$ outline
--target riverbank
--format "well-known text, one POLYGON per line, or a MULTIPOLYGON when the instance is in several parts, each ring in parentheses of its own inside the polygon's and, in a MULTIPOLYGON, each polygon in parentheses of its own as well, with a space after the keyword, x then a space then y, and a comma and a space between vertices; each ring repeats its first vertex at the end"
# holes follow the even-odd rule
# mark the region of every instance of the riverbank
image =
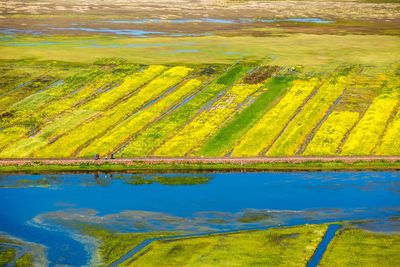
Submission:
POLYGON ((389 170, 400 170, 400 156, 395 156, 391 157, 268 157, 246 158, 142 158, 120 159, 101 159, 97 160, 91 159, 4 159, 0 160, 0 173, 47 173, 70 172, 129 172, 140 173, 163 172, 173 172, 196 171, 202 172, 259 171, 338 171, 389 170))

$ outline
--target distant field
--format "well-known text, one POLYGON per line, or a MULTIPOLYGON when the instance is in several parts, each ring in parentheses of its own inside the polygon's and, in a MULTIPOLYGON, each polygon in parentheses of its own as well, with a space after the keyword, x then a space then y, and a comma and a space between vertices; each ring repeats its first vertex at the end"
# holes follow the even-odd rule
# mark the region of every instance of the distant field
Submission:
POLYGON ((23 60, 1 60, 0 137, 0 158, 47 158, 92 157, 98 152, 102 157, 114 153, 117 157, 178 156, 233 156, 237 157, 272 156, 400 155, 399 139, 400 85, 399 65, 391 64, 374 67, 358 64, 341 65, 328 72, 307 71, 299 67, 238 63, 234 64, 148 65, 133 64, 116 59, 99 60, 94 64, 23 60))

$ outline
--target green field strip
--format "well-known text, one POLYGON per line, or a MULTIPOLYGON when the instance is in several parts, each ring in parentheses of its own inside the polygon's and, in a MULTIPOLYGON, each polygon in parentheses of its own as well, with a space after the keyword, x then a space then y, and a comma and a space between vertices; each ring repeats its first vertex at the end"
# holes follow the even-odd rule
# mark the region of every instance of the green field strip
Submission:
MULTIPOLYGON (((64 134, 68 131, 76 127, 87 120, 91 116, 95 114, 95 111, 85 110, 76 110, 66 116, 61 120, 55 121, 54 123, 50 124, 45 127, 35 135, 30 137, 26 137, 26 129, 22 128, 21 132, 12 133, 14 140, 19 135, 22 139, 16 142, 4 149, 0 153, 0 158, 16 158, 31 157, 33 152, 44 147, 50 143, 55 141, 60 136, 64 134)), ((1 148, 1 142, 0 144, 0 150, 1 148)), ((1 137, 2 132, 0 132, 1 137)), ((10 143, 12 140, 9 140, 10 143)))
POLYGON ((288 92, 282 97, 280 101, 262 116, 241 138, 233 149, 231 155, 235 157, 252 156, 260 155, 264 149, 272 145, 273 141, 277 138, 279 134, 285 126, 291 119, 295 115, 297 111, 312 94, 320 83, 316 77, 308 80, 297 80, 293 81, 292 85, 288 92))
POLYGON ((385 133, 384 134, 381 143, 377 148, 375 152, 376 155, 400 155, 400 107, 399 107, 393 119, 388 126, 385 133))
MULTIPOLYGON (((9 115, 1 118, 0 127, 6 128, 16 126, 14 122, 19 120, 19 125, 27 128, 31 132, 36 131, 38 126, 37 117, 31 115, 54 102, 58 102, 61 98, 77 91, 88 82, 96 78, 100 72, 89 70, 79 75, 75 75, 68 78, 63 84, 53 84, 44 90, 29 96, 9 107, 6 112, 9 115)), ((39 118, 40 121, 44 118, 39 118)))
POLYGON ((200 113, 191 121, 184 126, 177 134, 167 141, 153 153, 157 156, 183 156, 189 153, 191 154, 196 152, 202 145, 208 136, 212 134, 227 120, 235 113, 237 109, 246 99, 252 95, 262 87, 262 83, 253 85, 245 84, 239 84, 235 85, 230 89, 219 99, 213 103, 211 107, 204 110, 200 113))
POLYGON ((287 126, 284 131, 272 145, 265 155, 270 156, 291 156, 296 154, 312 132, 319 123, 326 115, 339 97, 341 97, 349 81, 353 76, 354 70, 347 74, 342 72, 333 74, 335 75, 330 78, 322 85, 314 96, 290 122, 287 126))
POLYGON ((176 239, 168 238, 154 241, 119 266, 122 266, 217 266, 306 266, 324 235, 327 229, 327 225, 306 225, 302 226, 271 228, 266 230, 238 231, 237 233, 213 234, 176 239))
POLYGON ((31 81, 22 87, 1 96, 0 99, 0 110, 4 110, 5 109, 10 105, 23 99, 24 98, 48 87, 52 84, 57 81, 57 77, 43 75, 31 81))
POLYGON ((209 139, 197 154, 203 156, 223 156, 229 153, 233 149, 234 145, 244 133, 248 131, 254 124, 257 121, 263 116, 288 89, 293 79, 291 76, 276 76, 268 80, 265 86, 265 91, 263 91, 257 99, 225 125, 216 132, 216 134, 209 139))
POLYGON ((343 140, 346 135, 354 126, 358 121, 360 116, 358 112, 342 111, 333 111, 329 116, 323 123, 307 146, 305 150, 302 154, 309 156, 319 156, 334 155, 338 154, 338 150, 343 140))
POLYGON ((354 128, 349 135, 341 151, 341 155, 371 155, 374 148, 378 145, 383 134, 387 126, 387 122, 395 111, 399 101, 399 97, 398 93, 392 93, 388 94, 384 93, 376 98, 372 103, 367 111, 356 126, 354 128))
POLYGON ((8 72, 1 75, 0 80, 0 97, 2 97, 7 94, 20 89, 27 85, 41 75, 43 75, 43 70, 36 70, 28 72, 27 71, 23 71, 19 69, 11 68, 8 72))
POLYGON ((47 105, 51 101, 57 100, 59 97, 63 97, 77 90, 82 86, 93 79, 100 74, 99 70, 90 70, 71 76, 66 79, 64 83, 54 85, 49 87, 45 90, 29 96, 18 102, 17 102, 10 107, 10 110, 15 110, 19 111, 24 110, 32 110, 37 109, 44 105, 47 105))
POLYGON ((94 139, 99 135, 108 130, 137 111, 144 105, 178 83, 190 73, 191 69, 183 66, 178 66, 167 70, 139 90, 132 96, 124 102, 121 103, 111 109, 104 112, 98 117, 72 130, 58 139, 58 140, 44 148, 34 153, 34 157, 70 157, 87 143, 94 139))
POLYGON ((202 83, 199 79, 191 79, 181 86, 152 105, 139 111, 115 127, 110 130, 111 135, 105 135, 95 140, 89 145, 82 150, 79 154, 80 157, 90 157, 97 153, 103 156, 108 154, 117 150, 135 134, 142 130, 147 125, 151 123, 166 112, 172 107, 184 98, 199 89, 202 83))
POLYGON ((251 67, 238 65, 233 65, 227 72, 223 73, 220 77, 203 88, 199 93, 188 99, 171 113, 149 127, 142 132, 130 143, 117 154, 124 157, 145 156, 151 155, 154 150, 163 144, 164 141, 170 138, 182 127, 184 127, 185 123, 193 117, 207 106, 216 101, 229 87, 233 85, 235 81, 243 76, 251 67))

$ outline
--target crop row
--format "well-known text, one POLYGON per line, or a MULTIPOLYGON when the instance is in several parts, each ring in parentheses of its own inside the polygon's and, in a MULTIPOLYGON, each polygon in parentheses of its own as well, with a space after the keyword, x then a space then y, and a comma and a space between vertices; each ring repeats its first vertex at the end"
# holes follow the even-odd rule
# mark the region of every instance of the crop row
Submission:
MULTIPOLYGON (((96 111, 87 109, 83 104, 87 103, 91 103, 90 99, 100 94, 100 96, 91 101, 97 101, 98 98, 102 98, 102 90, 120 79, 125 75, 120 73, 118 74, 108 74, 100 75, 94 80, 88 83, 77 91, 65 98, 61 98, 46 105, 42 109, 32 111, 24 116, 11 117, 7 123, 10 125, 25 125, 24 120, 28 119, 35 122, 36 127, 42 127, 33 137, 27 136, 29 130, 21 131, 21 126, 14 126, 10 128, 17 127, 18 131, 9 130, 5 132, 13 133, 7 139, 13 138, 7 143, 14 142, 10 148, 3 151, 0 155, 12 157, 15 155, 26 156, 38 149, 46 145, 53 140, 84 122, 97 114, 96 111), (50 119, 65 111, 69 111, 62 116, 52 121, 50 119), (42 125, 44 120, 51 121, 46 125, 42 125), (53 126, 53 124, 63 126, 61 127, 53 126), (75 108, 82 104, 84 107, 75 108)), ((121 98, 125 95, 123 86, 121 85, 106 92, 112 91, 121 98), (122 86, 122 93, 118 94, 122 86)), ((138 80, 148 81, 148 79, 142 79, 142 76, 136 75, 138 80)), ((145 73, 144 76, 148 77, 147 70, 140 73, 145 73)), ((131 87, 133 90, 135 87, 131 87)))
POLYGON ((264 90, 250 105, 237 115, 233 119, 218 130, 216 132, 211 138, 210 137, 198 153, 198 155, 211 156, 223 156, 229 153, 233 149, 234 145, 246 131, 250 129, 254 124, 257 121, 275 104, 276 100, 282 96, 287 90, 294 77, 281 75, 280 76, 276 76, 267 81, 264 86, 264 90))
POLYGON ((0 158, 40 157, 91 157, 97 153, 102 156, 113 153, 121 157, 170 156, 230 156, 234 157, 310 155, 314 156, 337 155, 398 155, 400 150, 400 92, 398 87, 399 77, 394 72, 365 74, 362 67, 351 67, 336 71, 329 77, 288 71, 282 68, 245 65, 193 67, 178 66, 172 67, 153 65, 148 67, 125 63, 117 66, 78 66, 62 71, 63 67, 52 68, 48 66, 27 69, 32 76, 23 76, 24 71, 11 67, 0 79, 5 84, 0 90, 0 103, 6 103, 3 110, 0 109, 0 158), (18 82, 8 81, 8 77, 16 77, 18 82))
POLYGON ((303 104, 319 84, 319 80, 315 78, 307 80, 295 80, 291 88, 276 105, 263 115, 259 121, 248 131, 244 134, 232 151, 232 156, 256 156, 261 154, 266 148, 270 147, 286 125, 296 113, 296 112, 303 104))
POLYGON ((369 155, 379 143, 382 136, 385 130, 388 120, 398 104, 399 100, 397 92, 390 94, 383 94, 377 97, 370 106, 360 121, 349 135, 347 140, 344 144, 341 153, 344 155, 369 155))
POLYGON ((350 79, 351 81, 351 75, 345 75, 337 74, 339 75, 328 80, 320 87, 315 95, 311 98, 297 115, 290 122, 284 131, 266 153, 267 156, 274 156, 295 155, 300 149, 312 132, 313 130, 323 118, 334 103, 343 92, 350 79))
POLYGON ((114 151, 128 140, 132 136, 137 133, 147 125, 155 120, 170 109, 174 105, 178 103, 181 99, 186 97, 198 89, 201 84, 200 79, 191 79, 183 85, 160 100, 152 105, 139 111, 112 129, 109 134, 104 135, 93 142, 82 150, 79 156, 88 157, 97 153, 104 155, 108 154, 114 151))
POLYGON ((321 156, 326 155, 333 155, 337 154, 342 141, 350 130, 357 122, 359 118, 359 112, 341 111, 336 111, 332 113, 322 125, 304 151, 303 155, 317 155, 321 156))
POLYGON ((155 155, 160 156, 180 156, 192 153, 199 149, 208 136, 215 132, 220 126, 234 114, 239 105, 262 86, 261 82, 260 84, 239 84, 234 86, 229 90, 209 108, 204 110, 180 130, 179 133, 167 141, 155 151, 155 155))
POLYGON ((72 130, 41 150, 35 152, 33 156, 40 157, 70 157, 80 150, 79 149, 84 147, 86 143, 103 134, 107 134, 106 130, 110 130, 114 126, 131 115, 147 103, 157 97, 171 87, 175 85, 190 73, 191 69, 185 67, 177 66, 166 71, 143 87, 136 91, 130 98, 123 102, 106 111, 101 113, 92 120, 72 130))
POLYGON ((189 120, 196 115, 197 112, 205 106, 210 106, 213 101, 218 98, 218 96, 226 90, 250 68, 248 67, 239 65, 235 65, 217 79, 212 82, 201 91, 191 98, 184 101, 182 105, 178 107, 172 112, 137 135, 119 154, 119 156, 128 157, 152 155, 153 151, 160 146, 163 142, 171 137, 189 120))

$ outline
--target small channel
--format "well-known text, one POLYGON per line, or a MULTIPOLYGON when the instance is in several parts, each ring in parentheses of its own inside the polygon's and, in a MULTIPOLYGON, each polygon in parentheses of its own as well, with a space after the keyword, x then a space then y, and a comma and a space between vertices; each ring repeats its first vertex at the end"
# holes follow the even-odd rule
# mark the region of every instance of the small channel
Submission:
POLYGON ((318 246, 315 252, 311 258, 307 265, 307 267, 317 267, 319 264, 329 244, 334 237, 336 232, 340 229, 341 225, 337 224, 332 224, 330 225, 329 225, 326 233, 321 242, 318 246))

